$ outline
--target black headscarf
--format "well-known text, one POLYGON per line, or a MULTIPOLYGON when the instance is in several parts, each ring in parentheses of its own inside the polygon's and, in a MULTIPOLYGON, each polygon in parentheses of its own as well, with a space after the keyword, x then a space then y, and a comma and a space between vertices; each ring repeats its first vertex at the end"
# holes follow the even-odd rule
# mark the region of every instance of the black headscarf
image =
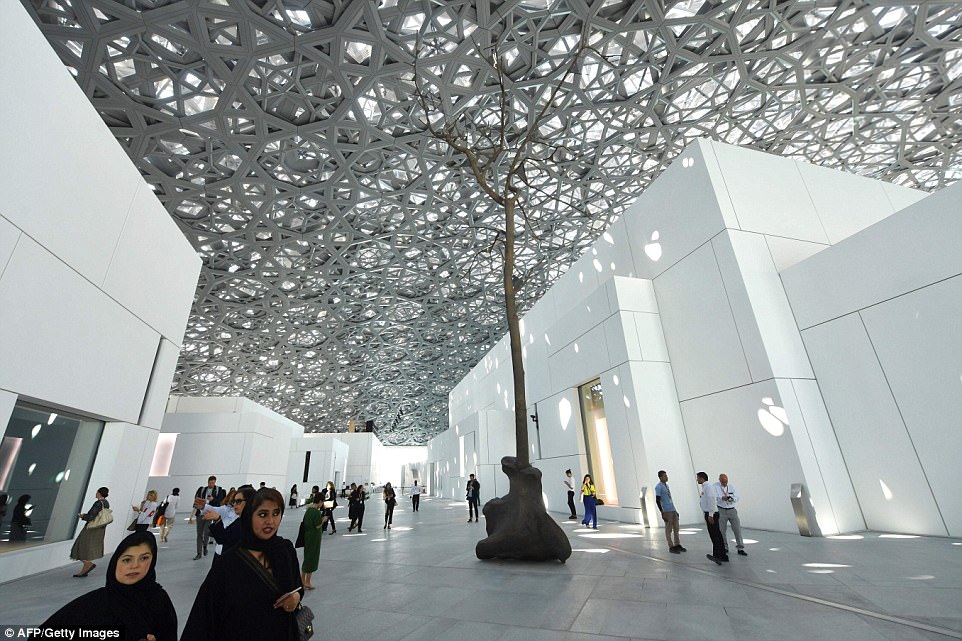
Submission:
POLYGON ((295 552, 291 542, 277 534, 277 529, 270 539, 264 540, 256 536, 253 529, 252 521, 255 510, 267 501, 277 504, 283 516, 284 508, 283 500, 279 504, 276 499, 277 491, 269 488, 262 488, 256 492, 253 498, 247 501, 239 520, 241 528, 240 548, 261 552, 266 556, 275 580, 283 594, 302 586, 295 552))
POLYGON ((157 545, 154 535, 148 531, 137 531, 125 538, 119 545, 110 560, 106 573, 106 586, 75 599, 53 615, 42 626, 46 628, 66 627, 82 625, 108 627, 123 625, 128 639, 137 640, 146 638, 147 634, 152 634, 160 641, 176 641, 177 633, 176 613, 167 593, 156 581, 157 545), (145 576, 133 585, 122 585, 116 578, 116 569, 120 558, 128 549, 146 543, 152 552, 151 566, 145 576))

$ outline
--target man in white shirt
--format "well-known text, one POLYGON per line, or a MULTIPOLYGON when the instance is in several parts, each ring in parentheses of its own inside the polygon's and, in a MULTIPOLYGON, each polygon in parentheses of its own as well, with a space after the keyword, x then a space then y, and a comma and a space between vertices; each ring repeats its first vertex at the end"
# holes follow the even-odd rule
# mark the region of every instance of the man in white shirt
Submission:
POLYGON ((565 476, 563 482, 567 492, 567 502, 570 512, 569 520, 578 518, 574 500, 575 489, 573 483, 573 478, 571 469, 566 469, 565 476))
POLYGON ((741 531, 738 513, 735 506, 739 499, 734 487, 730 483, 727 475, 723 473, 719 475, 719 481, 714 484, 718 496, 717 500, 718 512, 718 528, 725 546, 726 556, 729 548, 727 536, 727 527, 730 522, 736 541, 737 555, 748 556, 744 548, 744 543, 741 531))
POLYGON ((414 512, 416 512, 419 510, 419 502, 420 496, 422 492, 422 488, 418 484, 416 479, 411 490, 412 507, 414 512))
POLYGON ((729 560, 725 552, 724 543, 718 527, 718 496, 714 484, 708 482, 709 478, 706 472, 697 472, 696 481, 700 487, 700 507, 703 513, 707 529, 712 542, 713 551, 705 557, 719 565, 729 560))

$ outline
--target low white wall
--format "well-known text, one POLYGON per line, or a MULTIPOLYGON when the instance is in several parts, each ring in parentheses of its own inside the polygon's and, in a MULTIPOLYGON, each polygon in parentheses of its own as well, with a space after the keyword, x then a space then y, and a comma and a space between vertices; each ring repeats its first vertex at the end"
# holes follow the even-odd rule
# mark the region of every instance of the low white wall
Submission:
MULTIPOLYGON (((141 499, 199 272, 200 260, 19 3, 0 3, 0 78, 7 87, 16 87, 16 99, 0 100, 0 121, 8 124, 0 154, 0 337, 0 428, 5 428, 17 399, 107 421, 84 498, 83 509, 90 507, 96 487, 107 486, 120 521, 125 513, 125 505, 141 499)), ((71 540, 0 554, 0 582, 67 564, 71 540)), ((111 549, 125 533, 120 525, 108 527, 106 546, 111 549)))
POLYGON ((233 397, 215 398, 171 396, 162 429, 163 434, 177 434, 167 476, 150 476, 148 485, 162 494, 167 494, 175 487, 180 487, 182 495, 192 496, 198 487, 205 485, 210 474, 216 476, 218 485, 227 488, 249 483, 256 487, 262 482, 281 491, 287 500, 289 491, 288 474, 292 442, 303 434, 302 426, 248 399, 233 397))

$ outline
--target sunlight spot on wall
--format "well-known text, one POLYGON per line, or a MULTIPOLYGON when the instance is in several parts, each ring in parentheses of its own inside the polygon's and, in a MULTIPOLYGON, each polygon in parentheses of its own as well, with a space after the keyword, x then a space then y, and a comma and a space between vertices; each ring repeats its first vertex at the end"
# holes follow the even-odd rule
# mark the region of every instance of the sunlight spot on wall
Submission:
POLYGON ((580 351, 580 349, 578 343, 574 343, 574 344, 573 348, 575 353, 579 353, 580 351))
POLYGON ((41 424, 36 424, 31 430, 31 439, 35 438, 38 435, 42 428, 41 424))
POLYGON ((603 267, 600 261, 596 258, 594 259, 593 260, 593 266, 597 272, 601 272, 603 271, 603 267))
POLYGON ((879 482, 884 498, 887 500, 892 500, 894 496, 891 490, 883 480, 879 478, 879 482))
POLYGON ((550 346, 551 344, 550 338, 548 334, 546 333, 545 332, 544 339, 546 343, 546 344, 550 346))
POLYGON ((615 262, 611 262, 610 265, 611 272, 616 270, 616 266, 615 262))
POLYGON ((36 463, 32 463, 28 468, 28 476, 31 476, 35 469, 37 465, 36 463))
POLYGON ((607 231, 603 233, 602 238, 609 244, 614 244, 614 239, 608 231, 607 231))
POLYGON ((662 245, 658 242, 660 235, 657 230, 651 234, 650 239, 652 241, 644 246, 644 253, 654 262, 659 261, 662 256, 662 245))
POLYGON ((620 384, 620 380, 617 374, 613 375, 613 381, 615 386, 617 386, 620 384))
POLYGON ((56 419, 59 415, 56 413, 51 413, 48 418, 47 423, 47 425, 51 425, 56 419))
POLYGON ((623 401, 626 408, 630 408, 631 406, 631 402, 627 395, 623 395, 623 401))
POLYGON ((584 281, 584 276, 583 272, 579 272, 578 276, 579 282, 579 283, 583 283, 584 281))
POLYGON ((561 423, 562 430, 566 430, 570 423, 572 416, 572 407, 570 401, 563 397, 559 402, 559 416, 561 423))

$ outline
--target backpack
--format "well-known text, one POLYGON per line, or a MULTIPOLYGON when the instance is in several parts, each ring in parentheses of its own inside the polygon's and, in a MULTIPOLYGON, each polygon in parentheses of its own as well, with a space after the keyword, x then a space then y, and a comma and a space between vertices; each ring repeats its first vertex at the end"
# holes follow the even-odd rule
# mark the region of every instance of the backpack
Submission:
POLYGON ((156 509, 154 514, 155 518, 164 515, 165 511, 169 504, 169 495, 164 501, 160 503, 156 509))

